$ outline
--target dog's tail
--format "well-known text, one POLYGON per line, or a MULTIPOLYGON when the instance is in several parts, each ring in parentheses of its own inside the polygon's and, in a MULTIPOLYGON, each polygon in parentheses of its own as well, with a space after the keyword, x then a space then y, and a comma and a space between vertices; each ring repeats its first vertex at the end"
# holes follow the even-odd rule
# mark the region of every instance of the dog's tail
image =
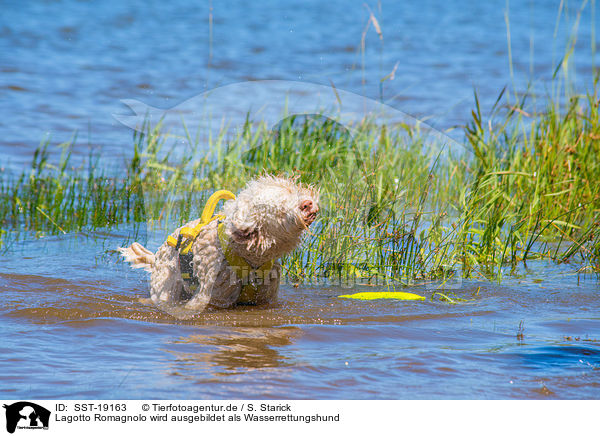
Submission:
POLYGON ((143 268, 148 271, 151 271, 151 268, 155 261, 154 253, 151 252, 140 244, 135 241, 131 246, 126 248, 122 247, 119 247, 118 250, 125 259, 126 261, 131 263, 133 268, 143 268))

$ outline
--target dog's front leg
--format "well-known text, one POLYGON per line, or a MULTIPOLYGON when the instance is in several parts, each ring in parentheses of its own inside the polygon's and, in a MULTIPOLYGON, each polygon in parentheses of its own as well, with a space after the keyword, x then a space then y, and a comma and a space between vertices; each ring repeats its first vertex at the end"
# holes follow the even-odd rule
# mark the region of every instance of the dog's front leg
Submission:
POLYGON ((259 305, 275 302, 277 298, 280 282, 281 267, 279 263, 275 262, 272 269, 264 275, 257 289, 257 293, 256 304, 259 305))

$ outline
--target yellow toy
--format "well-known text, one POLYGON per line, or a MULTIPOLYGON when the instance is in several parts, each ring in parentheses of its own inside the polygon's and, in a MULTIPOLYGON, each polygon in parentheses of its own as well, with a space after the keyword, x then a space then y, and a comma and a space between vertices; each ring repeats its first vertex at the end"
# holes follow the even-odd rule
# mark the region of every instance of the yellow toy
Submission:
POLYGON ((361 293, 351 294, 345 295, 341 295, 337 298, 345 298, 363 300, 388 299, 407 300, 425 300, 425 297, 416 294, 404 292, 363 292, 361 293))

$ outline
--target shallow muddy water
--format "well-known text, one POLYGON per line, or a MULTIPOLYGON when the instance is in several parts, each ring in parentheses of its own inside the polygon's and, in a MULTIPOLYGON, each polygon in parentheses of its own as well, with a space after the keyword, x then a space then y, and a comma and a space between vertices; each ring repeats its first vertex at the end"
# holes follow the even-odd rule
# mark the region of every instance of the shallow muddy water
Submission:
MULTIPOLYGON (((134 399, 138 398, 219 399, 453 399, 558 398, 581 399, 600 398, 600 286, 596 280, 573 274, 573 267, 539 263, 517 277, 506 277, 500 285, 486 281, 465 281, 452 293, 472 301, 450 304, 431 298, 435 290, 417 286, 405 289, 428 297, 426 301, 355 301, 337 298, 341 294, 375 289, 363 287, 301 286, 283 285, 278 304, 259 308, 248 307, 202 314, 188 321, 179 321, 142 302, 147 295, 147 275, 123 264, 111 250, 125 241, 130 231, 69 235, 19 243, 0 258, 0 327, 2 335, 0 370, 0 398, 67 398, 134 399)), ((157 237, 148 244, 153 249, 159 242, 157 237)))

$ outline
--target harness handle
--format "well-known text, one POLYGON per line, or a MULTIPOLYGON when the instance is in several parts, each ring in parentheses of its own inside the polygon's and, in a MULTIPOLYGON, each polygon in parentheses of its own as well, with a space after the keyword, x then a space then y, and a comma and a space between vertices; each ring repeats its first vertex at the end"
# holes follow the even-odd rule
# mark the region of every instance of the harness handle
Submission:
POLYGON ((181 228, 177 239, 172 236, 167 237, 167 244, 179 250, 181 254, 187 254, 191 248, 193 242, 200 232, 201 228, 217 218, 223 218, 219 215, 213 216, 215 210, 218 203, 221 199, 226 200, 231 200, 235 199, 235 195, 231 192, 227 190, 218 190, 210 196, 202 212, 200 222, 194 227, 185 227, 181 228))

